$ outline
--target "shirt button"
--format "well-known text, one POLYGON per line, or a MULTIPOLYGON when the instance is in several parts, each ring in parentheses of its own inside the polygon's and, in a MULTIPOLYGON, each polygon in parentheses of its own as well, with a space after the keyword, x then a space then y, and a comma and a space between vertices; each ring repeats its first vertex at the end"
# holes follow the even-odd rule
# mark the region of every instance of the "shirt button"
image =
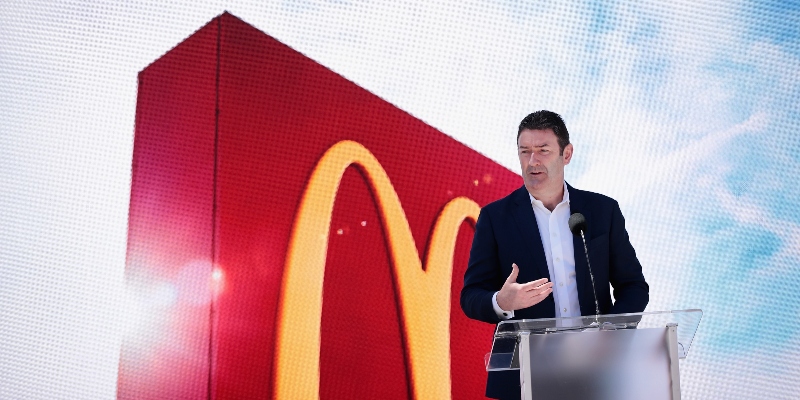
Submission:
POLYGON ((558 262, 560 262, 560 258, 558 257, 556 257, 555 261, 558 262))
POLYGON ((563 312, 567 312, 567 308, 563 308, 563 312))
POLYGON ((555 232, 553 232, 552 235, 553 237, 557 237, 557 233, 555 232))
POLYGON ((562 282, 558 284, 560 285, 559 286, 563 287, 563 282, 562 282))

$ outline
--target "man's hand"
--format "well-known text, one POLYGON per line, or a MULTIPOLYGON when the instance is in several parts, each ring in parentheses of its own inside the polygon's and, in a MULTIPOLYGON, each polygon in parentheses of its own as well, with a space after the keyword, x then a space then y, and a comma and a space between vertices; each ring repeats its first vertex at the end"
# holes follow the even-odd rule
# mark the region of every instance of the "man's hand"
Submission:
POLYGON ((538 280, 522 284, 516 282, 519 271, 518 267, 515 263, 511 265, 513 270, 496 296, 497 305, 504 311, 513 311, 533 306, 546 298, 552 291, 552 282, 548 282, 548 278, 543 278, 538 280))

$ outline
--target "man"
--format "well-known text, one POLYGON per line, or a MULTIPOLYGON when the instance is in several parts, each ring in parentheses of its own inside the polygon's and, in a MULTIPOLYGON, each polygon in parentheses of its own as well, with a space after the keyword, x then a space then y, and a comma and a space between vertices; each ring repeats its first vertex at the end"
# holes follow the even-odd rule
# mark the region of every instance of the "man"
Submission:
MULTIPOLYGON (((625 228, 624 219, 616 201, 606 196, 573 188, 564 181, 564 167, 571 161, 573 150, 565 124, 558 114, 543 110, 530 114, 521 121, 517 139, 519 159, 524 185, 509 195, 482 208, 476 227, 460 300, 462 309, 469 318, 495 324, 507 319, 570 317, 596 314, 595 297, 581 239, 570 232, 567 221, 572 213, 582 213, 587 220, 586 239, 600 314, 643 312, 649 300, 648 287, 625 228), (615 301, 613 305, 609 286, 613 286, 615 301)), ((517 371, 489 372, 486 395, 493 398, 512 399, 520 397, 519 375, 517 371)))

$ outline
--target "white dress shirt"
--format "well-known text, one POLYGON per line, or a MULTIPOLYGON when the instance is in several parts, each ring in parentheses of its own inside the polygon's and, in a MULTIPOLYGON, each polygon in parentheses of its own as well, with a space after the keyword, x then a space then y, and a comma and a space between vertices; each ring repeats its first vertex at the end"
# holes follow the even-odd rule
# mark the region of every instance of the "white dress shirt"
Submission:
MULTIPOLYGON (((570 215, 570 208, 569 195, 566 184, 564 182, 564 194, 561 202, 556 206, 552 212, 545 207, 542 202, 529 195, 539 231, 547 263, 550 279, 553 283, 553 296, 555 303, 555 317, 576 317, 581 315, 576 281, 573 236, 569 229, 568 222, 570 215)), ((500 319, 505 320, 513 317, 515 312, 502 310, 496 303, 497 291, 492 298, 494 310, 500 319)))

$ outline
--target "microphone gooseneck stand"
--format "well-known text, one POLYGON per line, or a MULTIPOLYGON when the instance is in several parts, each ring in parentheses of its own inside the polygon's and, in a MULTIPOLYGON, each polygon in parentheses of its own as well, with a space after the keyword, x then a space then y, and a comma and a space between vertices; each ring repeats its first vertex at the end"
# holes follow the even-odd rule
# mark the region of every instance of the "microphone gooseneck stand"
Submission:
POLYGON ((584 233, 587 228, 587 222, 583 214, 576 212, 570 216, 568 223, 569 227, 573 234, 578 235, 581 237, 588 268, 593 291, 596 312, 595 315, 595 323, 598 323, 599 309, 599 305, 596 294, 595 282, 588 254, 588 250, 585 239, 584 233))

